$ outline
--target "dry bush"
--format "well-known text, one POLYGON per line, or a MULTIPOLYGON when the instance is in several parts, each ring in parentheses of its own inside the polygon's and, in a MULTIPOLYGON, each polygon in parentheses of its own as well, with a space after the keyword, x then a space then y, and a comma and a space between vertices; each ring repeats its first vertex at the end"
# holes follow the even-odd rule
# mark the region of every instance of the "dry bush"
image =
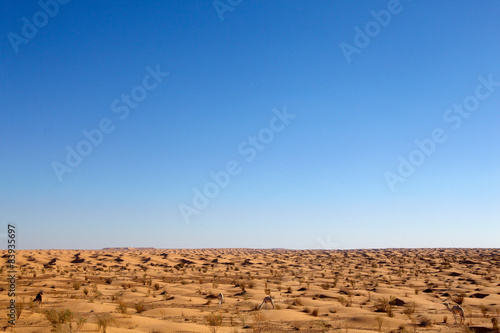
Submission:
POLYGON ((142 300, 138 302, 134 304, 134 305, 136 312, 140 314, 141 313, 145 311, 146 309, 146 305, 145 307, 144 300, 143 302, 142 300))
POLYGON ((421 327, 427 327, 431 326, 431 319, 425 316, 422 316, 420 320, 419 325, 421 327))
POLYGON ((319 286, 325 290, 329 290, 330 288, 330 284, 326 282, 324 283, 323 283, 319 286))
POLYGON ((81 285, 80 282, 76 281, 73 281, 72 285, 74 289, 75 290, 79 290, 81 285))
POLYGON ((311 315, 315 317, 317 317, 319 312, 319 309, 315 308, 317 309, 312 310, 311 315))
POLYGON ((252 326, 252 331, 255 332, 263 332, 269 329, 269 324, 266 317, 265 316, 262 312, 257 312, 253 314, 254 319, 254 323, 252 326))
POLYGON ((376 301, 375 306, 375 312, 387 312, 387 310, 390 306, 389 301, 387 298, 380 298, 376 301))
POLYGON ((113 321, 112 317, 108 314, 105 315, 97 317, 96 323, 98 327, 98 332, 106 333, 107 328, 113 323, 113 321))
POLYGON ((74 315, 72 311, 68 309, 62 310, 48 309, 43 312, 44 316, 50 323, 52 327, 52 331, 57 332, 68 332, 72 333, 80 331, 86 322, 86 319, 82 318, 78 319, 75 323, 73 323, 74 315))
POLYGON ((378 327, 378 331, 381 332, 383 323, 383 319, 384 321, 383 317, 379 316, 378 316, 374 319, 376 319, 378 327))
POLYGON ((454 302, 460 305, 462 305, 464 301, 466 295, 463 293, 456 295, 451 298, 454 302))
POLYGON ((485 305, 484 304, 480 304, 480 310, 484 318, 485 317, 486 319, 487 315, 487 309, 485 305))
POLYGON ((411 303, 407 304, 406 303, 404 310, 403 309, 403 314, 405 314, 410 319, 412 318, 410 317, 414 314, 415 310, 416 307, 414 302, 411 303))
POLYGON ((339 296, 337 299, 340 304, 345 307, 349 307, 352 303, 350 303, 350 301, 346 298, 342 296, 339 296))
POLYGON ((126 315, 127 313, 127 309, 128 311, 126 304, 124 302, 120 302, 118 306, 117 307, 117 311, 122 314, 126 315))
POLYGON ((212 333, 216 333, 219 329, 222 324, 223 320, 222 316, 218 313, 216 313, 212 312, 211 314, 204 316, 205 324, 212 333))
POLYGON ((500 331, 500 329, 497 318, 496 319, 495 317, 491 319, 492 324, 492 328, 495 333, 499 333, 500 331))

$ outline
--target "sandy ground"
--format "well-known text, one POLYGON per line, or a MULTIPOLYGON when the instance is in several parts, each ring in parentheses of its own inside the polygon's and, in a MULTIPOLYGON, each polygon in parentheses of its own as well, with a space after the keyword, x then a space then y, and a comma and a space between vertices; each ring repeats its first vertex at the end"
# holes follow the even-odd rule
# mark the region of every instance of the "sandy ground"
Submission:
POLYGON ((3 267, 0 274, 0 300, 2 311, 0 329, 17 332, 124 332, 437 332, 494 332, 494 320, 500 321, 500 249, 400 249, 333 251, 312 250, 308 251, 232 249, 169 250, 151 249, 109 249, 100 251, 81 250, 19 250, 16 255, 17 267, 16 301, 18 317, 14 325, 8 325, 7 317, 10 300, 6 251, 1 251, 3 267), (461 302, 465 313, 465 324, 455 324, 454 316, 444 305, 445 300, 452 306, 461 302), (268 293, 274 298, 275 308, 257 308, 268 293), (43 291, 41 307, 31 301, 39 291, 43 291), (217 295, 221 291, 225 297, 225 302, 219 309, 217 295), (209 326, 210 319, 214 322, 221 321, 220 326, 209 326))

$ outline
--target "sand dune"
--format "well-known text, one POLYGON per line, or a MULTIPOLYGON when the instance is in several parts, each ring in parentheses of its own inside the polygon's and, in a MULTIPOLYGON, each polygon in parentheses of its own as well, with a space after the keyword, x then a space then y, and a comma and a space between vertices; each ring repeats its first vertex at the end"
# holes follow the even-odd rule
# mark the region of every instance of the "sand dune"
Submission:
MULTIPOLYGON (((0 326, 14 332, 49 332, 56 326, 61 332, 68 323, 51 324, 50 318, 65 310, 70 310, 73 329, 81 318, 84 322, 81 332, 97 331, 100 326, 107 324, 107 332, 210 332, 207 317, 218 318, 222 321, 218 332, 291 332, 296 330, 311 332, 373 332, 384 331, 460 332, 467 326, 483 332, 493 332, 492 319, 500 316, 500 249, 403 249, 332 251, 314 250, 294 251, 290 250, 222 249, 169 250, 149 248, 109 248, 101 250, 33 250, 17 251, 17 273, 16 300, 20 315, 14 326, 7 324, 7 313, 10 300, 6 266, 1 270, 0 303, 5 312, 1 319, 0 326), (455 325, 453 316, 442 303, 446 300, 452 305, 461 302, 467 320, 464 325, 455 325), (276 309, 256 309, 268 293, 274 298, 276 309), (44 291, 41 308, 31 302, 39 291, 44 291), (225 303, 219 308, 216 296, 220 291, 225 295, 225 303)), ((8 261, 4 250, 1 254, 4 265, 8 261)))

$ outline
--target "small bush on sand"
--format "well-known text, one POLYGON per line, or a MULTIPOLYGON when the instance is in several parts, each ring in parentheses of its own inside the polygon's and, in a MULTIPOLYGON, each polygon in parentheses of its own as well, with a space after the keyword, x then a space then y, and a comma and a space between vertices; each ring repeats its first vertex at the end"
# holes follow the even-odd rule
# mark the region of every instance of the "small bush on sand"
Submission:
POLYGON ((422 327, 427 327, 431 326, 431 319, 425 316, 422 316, 420 320, 419 326, 422 327))
POLYGON ((265 316, 262 312, 256 312, 253 317, 254 317, 254 322, 252 326, 252 331, 258 333, 263 332, 267 330, 269 325, 265 316))
POLYGON ((325 290, 331 289, 330 288, 330 284, 326 282, 324 283, 323 283, 319 286, 325 290))
POLYGON ((210 314, 205 316, 204 318, 205 324, 208 328, 211 333, 216 333, 219 329, 222 324, 223 320, 222 316, 218 313, 213 313, 213 312, 210 314))
POLYGON ((140 314, 141 313, 145 311, 146 309, 144 302, 144 301, 140 300, 142 301, 140 301, 134 305, 136 312, 140 314))
POLYGON ((97 323, 96 321, 98 328, 98 332, 106 333, 107 328, 113 323, 113 321, 112 317, 108 314, 105 315, 97 317, 97 323))
POLYGON ((52 327, 52 332, 77 332, 81 330, 86 321, 84 318, 78 319, 75 323, 73 322, 74 316, 73 312, 68 309, 62 310, 48 309, 43 312, 44 316, 50 323, 52 327))
POLYGON ((120 302, 118 306, 117 307, 117 311, 122 314, 126 315, 127 313, 127 307, 125 303, 124 302, 120 302))
POLYGON ((456 303, 460 305, 462 305, 464 301, 464 299, 466 295, 463 293, 456 295, 452 297, 452 300, 456 303))
POLYGON ((500 333, 500 329, 497 318, 495 318, 495 317, 491 319, 492 324, 492 328, 495 333, 500 333))
POLYGON ((381 332, 382 330, 383 321, 384 321, 383 317, 379 316, 378 316, 374 319, 376 319, 378 327, 378 331, 381 332))
POLYGON ((486 319, 487 315, 487 309, 485 305, 484 304, 480 304, 480 310, 484 318, 485 317, 486 319))

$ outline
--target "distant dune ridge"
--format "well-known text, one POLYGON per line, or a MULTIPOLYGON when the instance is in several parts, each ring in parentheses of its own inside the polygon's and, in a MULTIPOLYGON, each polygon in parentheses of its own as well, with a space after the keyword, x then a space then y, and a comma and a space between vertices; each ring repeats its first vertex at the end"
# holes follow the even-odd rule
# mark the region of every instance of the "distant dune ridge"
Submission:
MULTIPOLYGON (((159 249, 151 247, 112 247, 99 250, 22 250, 17 252, 17 272, 16 299, 19 315, 14 332, 47 332, 77 327, 84 331, 96 331, 106 325, 109 332, 209 332, 209 326, 220 325, 219 332, 253 331, 274 332, 336 332, 347 329, 351 332, 405 331, 452 332, 461 331, 460 324, 455 325, 453 313, 447 310, 458 304, 464 311, 464 324, 477 332, 494 332, 495 321, 500 315, 500 249, 409 249, 341 250, 233 249, 159 249), (39 292, 44 292, 41 307, 31 302, 39 292), (270 303, 260 308, 267 296, 273 297, 274 309, 270 303), (219 307, 218 294, 223 293, 224 300, 219 307)), ((4 268, 1 272, 0 288, 4 291, 9 289, 7 282, 8 271, 4 268)), ((5 291, 0 296, 0 306, 6 310, 11 299, 5 291)), ((0 317, 0 328, 7 325, 6 314, 0 317)), ((1 257, 5 266, 7 251, 1 251, 1 257)))
POLYGON ((104 248, 103 247, 102 251, 142 251, 157 250, 156 248, 152 247, 108 247, 104 248))

